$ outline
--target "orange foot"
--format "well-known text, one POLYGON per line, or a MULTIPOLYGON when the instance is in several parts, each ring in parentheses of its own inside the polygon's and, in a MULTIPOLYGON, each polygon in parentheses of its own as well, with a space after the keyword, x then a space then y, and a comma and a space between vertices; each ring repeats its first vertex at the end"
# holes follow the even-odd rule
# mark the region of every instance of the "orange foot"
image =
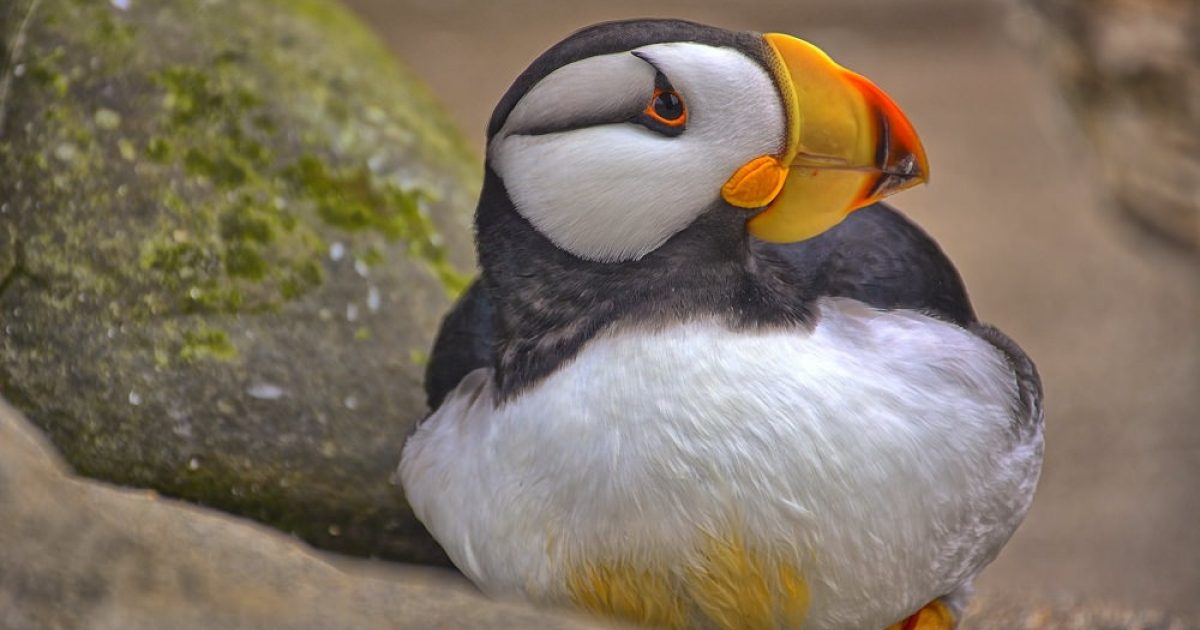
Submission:
POLYGON ((953 630, 956 626, 956 621, 953 614, 946 605, 939 600, 935 600, 901 622, 891 626, 886 630, 953 630))

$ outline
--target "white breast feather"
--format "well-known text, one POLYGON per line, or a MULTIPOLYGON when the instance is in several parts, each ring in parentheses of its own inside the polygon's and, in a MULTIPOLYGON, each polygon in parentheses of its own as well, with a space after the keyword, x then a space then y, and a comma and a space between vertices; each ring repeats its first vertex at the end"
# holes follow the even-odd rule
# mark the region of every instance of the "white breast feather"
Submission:
POLYGON ((849 299, 819 301, 819 322, 814 330, 731 331, 712 321, 696 321, 653 332, 634 328, 596 338, 573 360, 528 392, 496 409, 490 369, 472 372, 407 443, 399 472, 410 504, 458 566, 487 593, 546 601, 564 600, 564 559, 615 553, 655 566, 677 566, 692 555, 703 532, 739 527, 749 544, 801 566, 812 596, 806 628, 882 627, 968 580, 994 556, 1027 511, 1040 466, 1040 434, 1020 444, 1012 428, 1016 381, 1002 354, 960 327, 911 312, 877 312, 849 299))

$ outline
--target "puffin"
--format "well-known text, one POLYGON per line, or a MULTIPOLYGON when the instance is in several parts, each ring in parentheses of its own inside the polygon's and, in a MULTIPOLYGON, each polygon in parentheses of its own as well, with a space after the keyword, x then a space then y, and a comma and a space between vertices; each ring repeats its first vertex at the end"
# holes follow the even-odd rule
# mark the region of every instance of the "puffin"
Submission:
POLYGON ((405 441, 397 474, 411 508, 463 574, 489 596, 577 609, 652 628, 947 630, 957 626, 974 579, 1007 542, 1031 505, 1043 456, 1042 388, 1035 366, 1014 341, 977 318, 958 272, 930 236, 880 199, 927 180, 928 159, 911 123, 885 92, 803 40, 780 33, 733 32, 684 20, 649 19, 603 23, 577 31, 536 58, 501 98, 488 124, 485 172, 474 221, 480 274, 443 320, 427 368, 428 415, 405 441))

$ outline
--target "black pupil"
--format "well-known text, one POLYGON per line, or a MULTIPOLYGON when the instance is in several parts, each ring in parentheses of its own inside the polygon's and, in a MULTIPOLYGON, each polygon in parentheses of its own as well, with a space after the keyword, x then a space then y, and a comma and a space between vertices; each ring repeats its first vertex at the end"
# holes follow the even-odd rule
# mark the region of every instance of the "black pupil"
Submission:
POLYGON ((679 119, 683 114, 683 106, 682 102, 676 94, 672 92, 662 92, 657 95, 653 104, 654 112, 660 117, 665 120, 671 121, 679 119))

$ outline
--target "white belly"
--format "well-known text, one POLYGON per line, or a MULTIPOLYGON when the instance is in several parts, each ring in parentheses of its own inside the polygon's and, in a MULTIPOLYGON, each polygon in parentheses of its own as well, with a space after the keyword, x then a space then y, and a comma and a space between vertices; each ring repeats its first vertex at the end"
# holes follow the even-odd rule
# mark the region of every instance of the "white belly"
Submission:
POLYGON ((705 545, 716 538, 736 538, 757 557, 796 569, 808 586, 805 628, 882 628, 973 577, 1007 539, 1029 506, 1039 467, 1040 436, 1019 444, 1012 428, 1016 381, 1003 356, 987 343, 953 325, 910 312, 879 313, 850 300, 821 300, 816 329, 733 332, 712 321, 696 321, 657 331, 630 328, 592 340, 575 359, 520 397, 495 408, 490 369, 473 372, 407 443, 400 472, 409 503, 462 571, 488 593, 553 602, 569 602, 571 572, 588 561, 625 562, 679 578, 703 559, 705 545))

